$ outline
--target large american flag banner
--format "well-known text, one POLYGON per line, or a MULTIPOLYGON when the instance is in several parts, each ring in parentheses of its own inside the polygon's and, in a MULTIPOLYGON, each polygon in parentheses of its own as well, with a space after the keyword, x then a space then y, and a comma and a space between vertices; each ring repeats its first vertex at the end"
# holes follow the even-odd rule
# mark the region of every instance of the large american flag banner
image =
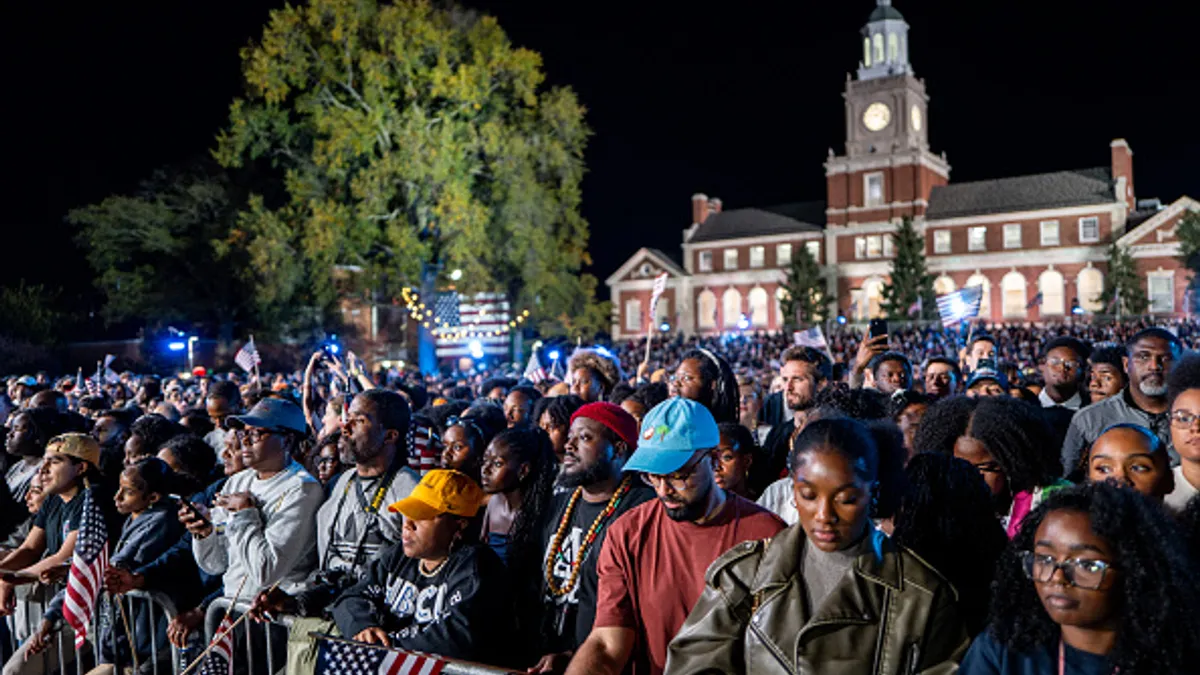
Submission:
POLYGON ((450 291, 437 293, 434 305, 435 324, 432 329, 435 337, 437 358, 453 358, 471 355, 471 343, 477 340, 485 356, 508 356, 510 343, 509 322, 511 318, 509 302, 503 294, 491 293, 479 293, 471 296, 450 291))
POLYGON ((979 313, 983 296, 983 289, 981 285, 967 287, 954 292, 943 295, 937 297, 937 305, 941 321, 945 328, 950 328, 964 320, 976 317, 979 313))
POLYGON ((322 638, 318 638, 318 656, 315 675, 437 675, 441 673, 446 663, 434 657, 413 653, 397 651, 368 644, 322 638))
POLYGON ((211 649, 209 651, 204 663, 200 669, 198 675, 233 675, 233 653, 235 646, 233 633, 233 622, 227 613, 215 632, 211 649))
POLYGON ((64 619, 75 631, 75 645, 77 649, 82 648, 88 636, 89 627, 100 593, 103 589, 103 576, 109 565, 108 536, 104 518, 99 506, 93 499, 93 490, 84 490, 82 513, 71 565, 68 575, 63 611, 64 619))

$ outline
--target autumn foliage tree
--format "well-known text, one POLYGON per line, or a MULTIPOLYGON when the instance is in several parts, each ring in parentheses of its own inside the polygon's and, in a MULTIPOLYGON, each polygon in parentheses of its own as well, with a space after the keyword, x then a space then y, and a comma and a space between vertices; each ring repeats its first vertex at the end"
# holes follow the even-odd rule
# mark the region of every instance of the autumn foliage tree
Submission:
POLYGON ((260 40, 242 51, 246 93, 231 104, 228 125, 219 133, 215 157, 231 168, 252 161, 268 161, 279 173, 287 192, 280 204, 254 195, 227 239, 228 250, 244 249, 249 261, 240 272, 258 291, 254 297, 264 314, 282 315, 278 309, 301 306, 328 312, 336 299, 332 271, 338 265, 361 270, 371 286, 386 296, 398 297, 400 285, 417 286, 424 264, 436 263, 444 271, 462 269, 458 289, 465 292, 505 290, 518 307, 530 307, 536 320, 603 315, 594 305, 595 278, 579 273, 589 261, 586 250, 588 227, 579 212, 584 147, 589 134, 582 106, 569 88, 545 86, 541 58, 536 52, 513 46, 494 18, 420 1, 383 2, 334 0, 311 0, 273 11, 260 40))

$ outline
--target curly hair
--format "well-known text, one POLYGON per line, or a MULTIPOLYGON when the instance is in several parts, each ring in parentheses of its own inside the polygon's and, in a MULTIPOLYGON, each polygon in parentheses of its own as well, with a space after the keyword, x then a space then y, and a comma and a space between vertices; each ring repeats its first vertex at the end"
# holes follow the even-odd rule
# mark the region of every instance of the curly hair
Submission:
POLYGON ((184 428, 178 424, 160 415, 151 413, 139 417, 130 428, 130 435, 141 437, 143 444, 143 452, 150 455, 154 454, 171 439, 186 432, 184 428))
MULTIPOLYGON (((979 399, 965 434, 984 444, 1003 469, 1012 493, 1030 490, 1052 484, 1063 472, 1058 452, 1047 452, 1043 447, 1046 439, 1053 436, 1040 407, 1020 400, 1002 397, 984 397, 979 399)), ((922 420, 923 427, 927 418, 922 420)))
POLYGON ((895 421, 910 405, 930 405, 934 403, 934 398, 923 393, 912 390, 898 390, 889 397, 887 403, 888 417, 895 421))
POLYGON ((1167 391, 1168 407, 1173 406, 1175 399, 1184 392, 1190 389, 1200 388, 1200 355, 1192 353, 1185 356, 1176 363, 1167 376, 1167 391))
POLYGON ((718 423, 738 421, 740 409, 740 394, 736 378, 731 367, 725 359, 706 349, 697 348, 689 350, 682 355, 679 362, 691 360, 696 362, 701 376, 702 398, 699 402, 709 409, 718 423))
POLYGON ((822 389, 815 395, 813 407, 821 417, 842 416, 860 420, 874 420, 888 417, 887 395, 873 389, 853 388, 843 382, 833 382, 822 389))
POLYGON ((958 608, 970 635, 979 634, 986 622, 992 573, 1008 539, 993 510, 990 492, 980 473, 966 461, 941 454, 925 453, 913 456, 906 468, 908 489, 900 501, 893 519, 893 538, 898 544, 910 549, 947 577, 959 594, 958 608))
POLYGON ((532 418, 533 426, 539 426, 543 415, 548 415, 553 426, 569 427, 572 415, 585 404, 582 398, 574 395, 565 395, 553 397, 544 397, 538 400, 533 409, 532 418))
POLYGON ((812 364, 816 372, 816 378, 818 382, 841 378, 834 378, 833 365, 826 354, 811 347, 803 346, 792 346, 783 351, 780 357, 780 363, 785 364, 791 361, 798 361, 812 364))
POLYGON ((623 381, 624 377, 619 364, 612 358, 606 356, 596 349, 590 348, 579 348, 573 352, 568 362, 568 372, 573 373, 580 368, 586 368, 597 375, 602 384, 602 397, 606 397, 619 382, 623 381))
POLYGON ((915 434, 914 441, 914 452, 930 452, 952 456, 955 444, 958 438, 966 433, 979 399, 959 395, 945 398, 936 402, 928 408, 915 434))
POLYGON ((867 367, 874 376, 878 377, 878 370, 885 363, 891 361, 899 363, 904 373, 904 379, 905 383, 902 388, 907 389, 912 388, 913 378, 913 367, 911 362, 904 354, 892 351, 888 351, 874 356, 868 363, 867 367))
POLYGON ((669 387, 665 383, 659 382, 657 383, 647 383, 640 386, 626 399, 641 404, 648 411, 669 398, 669 387))
POLYGON ((989 631, 994 638, 1010 650, 1052 649, 1060 638, 1060 628, 1046 613, 1033 584, 1026 576, 1018 554, 1033 549, 1037 531, 1049 512, 1066 510, 1087 514, 1092 532, 1108 541, 1114 552, 1113 567, 1121 572, 1111 591, 1119 596, 1120 622, 1115 643, 1108 657, 1110 664, 1124 675, 1191 672, 1200 656, 1200 577, 1189 561, 1181 532, 1162 508, 1133 490, 1105 483, 1093 483, 1055 491, 1028 515, 1020 530, 1001 557, 994 584, 989 631))
POLYGON ((876 444, 878 456, 877 486, 871 513, 873 518, 880 519, 893 517, 904 495, 908 490, 908 478, 905 472, 905 465, 908 456, 900 428, 888 419, 867 421, 867 428, 876 444))

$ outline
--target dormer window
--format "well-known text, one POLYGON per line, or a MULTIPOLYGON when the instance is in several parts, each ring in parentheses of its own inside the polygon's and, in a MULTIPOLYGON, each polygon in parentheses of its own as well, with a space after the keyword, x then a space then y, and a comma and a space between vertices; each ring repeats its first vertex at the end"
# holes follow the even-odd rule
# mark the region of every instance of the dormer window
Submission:
POLYGON ((879 63, 884 62, 884 42, 883 35, 878 33, 873 36, 874 56, 874 62, 879 63))

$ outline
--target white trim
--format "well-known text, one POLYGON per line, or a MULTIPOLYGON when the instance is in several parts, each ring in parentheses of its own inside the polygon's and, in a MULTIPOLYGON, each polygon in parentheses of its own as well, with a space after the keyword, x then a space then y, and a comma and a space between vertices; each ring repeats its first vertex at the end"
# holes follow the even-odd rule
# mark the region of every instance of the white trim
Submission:
MULTIPOLYGON (((609 285, 613 292, 625 291, 652 290, 654 285, 654 279, 637 279, 633 280, 623 280, 609 285)), ((669 277, 667 281, 666 289, 673 289, 677 290, 683 287, 681 280, 669 277)))
MULTIPOLYGON (((875 211, 886 211, 890 209, 896 209, 919 206, 928 206, 927 200, 922 199, 907 201, 899 201, 870 206, 850 206, 838 209, 830 207, 825 210, 826 215, 853 214, 875 211)), ((872 172, 864 175, 864 181, 866 176, 875 175, 882 172, 872 172)), ((865 198, 865 183, 864 185, 864 200, 865 198)))
POLYGON ((681 245, 685 252, 702 249, 713 248, 720 248, 748 244, 762 244, 790 242, 799 239, 806 239, 821 238, 823 231, 807 231, 791 233, 709 240, 701 242, 686 242, 681 245))
POLYGON ((1150 302, 1148 309, 1148 313, 1161 314, 1170 314, 1174 312, 1176 303, 1175 298, 1176 275, 1174 270, 1164 270, 1160 269, 1146 273, 1147 287, 1146 286, 1147 298, 1150 302), (1158 311, 1154 311, 1153 306, 1153 297, 1150 286, 1150 281, 1155 278, 1162 279, 1169 279, 1171 284, 1170 303, 1170 307, 1165 310, 1158 311))
POLYGON ((1039 220, 1039 244, 1043 247, 1056 246, 1060 245, 1061 239, 1061 223, 1056 219, 1039 220), (1047 242, 1045 234, 1046 230, 1046 225, 1054 224, 1054 230, 1055 236, 1053 242, 1047 242))
POLYGON ((687 272, 665 256, 658 255, 645 246, 635 252, 625 263, 606 279, 606 285, 612 286, 632 271, 643 258, 648 258, 673 276, 681 277, 687 276, 687 272))
POLYGON ((781 283, 786 280, 786 271, 780 267, 772 269, 746 270, 727 272, 721 272, 697 274, 692 277, 692 285, 697 288, 717 286, 736 285, 751 285, 766 283, 781 283))
POLYGON ((1123 246, 1130 246, 1134 242, 1182 213, 1185 209, 1195 212, 1200 212, 1200 202, 1187 196, 1182 196, 1173 203, 1120 237, 1118 243, 1123 246))
MULTIPOLYGON (((830 231, 837 236, 849 236, 869 234, 890 233, 894 233, 898 227, 897 222, 887 221, 880 221, 869 223, 855 223, 851 225, 839 226, 831 227, 830 231)), ((921 233, 923 228, 914 224, 921 233)))
POLYGON ((1170 243, 1152 244, 1137 244, 1127 247, 1132 257, 1137 258, 1170 257, 1178 257, 1181 253, 1180 242, 1168 242, 1170 243))
POLYGON ((1100 240, 1100 221, 1099 216, 1085 216, 1078 218, 1078 230, 1080 243, 1098 243, 1100 240), (1095 220, 1095 237, 1084 239, 1084 221, 1088 220, 1095 220))
POLYGON ((1079 263, 1108 261, 1105 245, 1091 246, 1059 247, 1038 251, 1036 259, 1032 259, 1028 251, 1004 251, 929 258, 927 264, 930 272, 955 271, 1019 267, 1050 264, 1061 265, 1079 263))
POLYGON ((841 155, 829 158, 824 164, 827 177, 849 173, 894 167, 910 166, 916 164, 928 168, 947 180, 951 169, 949 163, 926 149, 897 153, 852 157, 841 155))
POLYGON ((838 266, 837 275, 840 278, 853 278, 890 275, 891 261, 883 259, 879 259, 868 262, 843 263, 838 266))
POLYGON ((862 174, 863 192, 863 209, 886 209, 888 205, 886 198, 887 185, 886 184, 885 175, 883 171, 873 171, 862 174), (877 177, 879 181, 879 202, 870 202, 870 184, 872 179, 877 177))
POLYGON ((1123 201, 1103 204, 1014 212, 1007 212, 941 219, 926 215, 927 224, 941 227, 948 226, 971 225, 999 222, 1004 222, 1064 218, 1075 216, 1100 215, 1104 213, 1115 214, 1118 210, 1123 213, 1126 208, 1123 201))

